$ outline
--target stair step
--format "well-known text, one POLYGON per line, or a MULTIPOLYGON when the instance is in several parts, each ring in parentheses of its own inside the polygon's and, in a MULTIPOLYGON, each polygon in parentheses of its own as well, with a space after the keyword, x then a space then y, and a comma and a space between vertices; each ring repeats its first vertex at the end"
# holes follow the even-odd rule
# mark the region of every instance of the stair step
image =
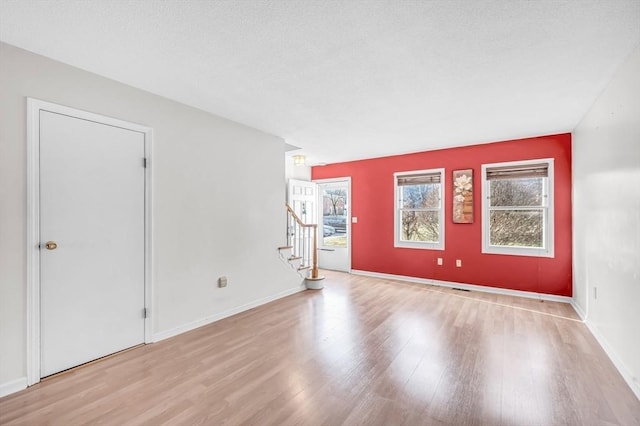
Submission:
POLYGON ((284 250, 291 249, 294 247, 292 246, 281 246, 277 248, 279 249, 277 250, 284 250))
POLYGON ((300 256, 291 256, 286 260, 292 261, 302 259, 302 257, 300 256))
POLYGON ((301 266, 297 268, 299 270, 297 271, 309 269, 312 267, 310 266, 301 266))

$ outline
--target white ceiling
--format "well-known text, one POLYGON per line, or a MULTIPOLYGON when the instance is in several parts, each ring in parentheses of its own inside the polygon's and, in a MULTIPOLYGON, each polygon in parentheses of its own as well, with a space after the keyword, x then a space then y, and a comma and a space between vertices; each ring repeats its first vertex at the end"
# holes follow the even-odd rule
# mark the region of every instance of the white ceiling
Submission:
POLYGON ((572 131, 640 39, 640 0, 554 1, 479 1, 240 0, 236 1, 174 0, 100 0, 70 1, 0 0, 0 40, 283 137, 290 144, 300 147, 310 163, 333 162, 568 131, 572 131))

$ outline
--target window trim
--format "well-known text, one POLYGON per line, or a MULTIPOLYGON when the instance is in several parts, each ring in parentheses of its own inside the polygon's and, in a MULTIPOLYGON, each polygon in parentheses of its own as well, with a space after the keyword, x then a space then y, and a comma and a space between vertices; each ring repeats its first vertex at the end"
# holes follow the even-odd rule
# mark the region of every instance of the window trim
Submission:
POLYGON ((521 256, 544 257, 554 258, 554 221, 555 211, 554 202, 554 158, 545 158, 539 159, 483 164, 481 177, 482 181, 482 217, 481 221, 482 233, 482 254, 488 254, 512 255, 521 256), (543 248, 537 248, 510 246, 494 246, 489 244, 490 240, 490 221, 489 181, 487 178, 487 169, 511 166, 523 166, 546 163, 548 168, 548 173, 545 185, 543 185, 543 195, 546 195, 547 205, 542 207, 546 210, 544 215, 543 224, 544 228, 543 233, 543 248))
POLYGON ((394 248, 401 248, 424 249, 437 250, 445 250, 445 201, 444 197, 445 181, 445 168, 437 168, 431 169, 397 172, 393 174, 394 184, 394 248), (439 240, 437 243, 425 242, 416 242, 402 241, 400 238, 400 215, 401 209, 399 205, 399 194, 398 177, 425 174, 436 174, 440 174, 440 197, 439 218, 438 224, 440 232, 439 235, 439 240))

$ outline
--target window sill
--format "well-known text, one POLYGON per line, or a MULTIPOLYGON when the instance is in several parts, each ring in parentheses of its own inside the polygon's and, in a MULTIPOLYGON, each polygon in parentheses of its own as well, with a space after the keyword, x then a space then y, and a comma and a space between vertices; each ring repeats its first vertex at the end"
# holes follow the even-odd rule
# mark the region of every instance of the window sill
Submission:
POLYGON ((409 242, 400 242, 396 241, 394 244, 394 248, 401 248, 418 249, 435 250, 444 251, 444 244, 436 243, 421 243, 417 242, 413 243, 409 242))
POLYGON ((490 246, 492 247, 483 247, 482 254, 508 255, 517 256, 539 257, 554 258, 553 250, 528 248, 514 247, 490 246))

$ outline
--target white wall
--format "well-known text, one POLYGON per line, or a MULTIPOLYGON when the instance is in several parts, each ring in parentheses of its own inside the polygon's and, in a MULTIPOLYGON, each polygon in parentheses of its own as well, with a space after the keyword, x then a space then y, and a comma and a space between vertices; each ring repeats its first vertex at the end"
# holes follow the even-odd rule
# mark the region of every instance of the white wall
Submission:
POLYGON ((307 165, 295 165, 293 159, 292 154, 287 154, 285 160, 285 173, 286 179, 293 179, 305 181, 311 181, 311 167, 307 165))
POLYGON ((574 176, 574 302, 577 308, 586 318, 589 327, 605 349, 636 394, 640 399, 640 46, 638 46, 575 130, 573 134, 574 176), (597 299, 593 292, 597 286, 597 299))
POLYGON ((154 198, 153 333, 160 339, 231 313, 301 289, 301 278, 278 258, 277 247, 285 242, 284 178, 285 170, 282 139, 84 71, 0 43, 0 395, 21 386, 26 374, 25 350, 26 224, 26 97, 32 97, 149 126, 155 130, 152 160, 154 198), (218 289, 215 282, 222 274, 229 278, 229 287, 218 289))

